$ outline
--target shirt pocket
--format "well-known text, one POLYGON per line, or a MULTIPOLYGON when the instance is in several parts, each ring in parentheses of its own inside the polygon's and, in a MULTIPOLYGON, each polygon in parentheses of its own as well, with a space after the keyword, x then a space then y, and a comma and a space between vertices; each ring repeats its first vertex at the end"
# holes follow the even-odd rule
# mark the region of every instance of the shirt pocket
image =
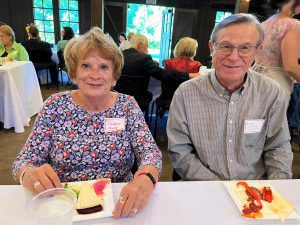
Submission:
POLYGON ((260 133, 243 134, 242 138, 240 151, 238 154, 239 162, 248 166, 252 166, 261 159, 261 157, 263 150, 264 146, 265 138, 262 132, 260 133))

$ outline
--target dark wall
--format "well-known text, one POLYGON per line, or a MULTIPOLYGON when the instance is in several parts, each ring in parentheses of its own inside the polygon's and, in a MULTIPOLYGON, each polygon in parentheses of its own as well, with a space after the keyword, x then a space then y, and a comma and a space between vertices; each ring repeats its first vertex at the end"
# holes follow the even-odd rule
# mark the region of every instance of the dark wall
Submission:
POLYGON ((16 34, 16 38, 17 42, 21 42, 27 38, 27 34, 25 30, 25 26, 33 21, 32 2, 32 0, 1 0, 0 15, 0 21, 4 22, 11 26, 16 34))

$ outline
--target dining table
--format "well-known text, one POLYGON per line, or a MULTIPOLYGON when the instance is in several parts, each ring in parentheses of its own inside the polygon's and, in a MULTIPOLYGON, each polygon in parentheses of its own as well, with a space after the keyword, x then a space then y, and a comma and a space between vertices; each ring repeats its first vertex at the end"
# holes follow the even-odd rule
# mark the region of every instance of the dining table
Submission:
MULTIPOLYGON (((111 217, 94 219, 77 222, 73 222, 73 224, 88 225, 99 225, 103 224, 108 225, 203 225, 265 225, 300 224, 300 219, 287 219, 282 222, 278 219, 265 220, 261 219, 253 219, 242 217, 240 212, 230 195, 222 181, 179 181, 175 182, 158 182, 146 207, 134 217, 127 218, 123 218, 116 220, 111 217)), ((29 210, 29 202, 33 196, 20 185, 0 185, 0 224, 15 225, 34 225, 35 221, 29 210)), ((271 184, 280 194, 283 197, 293 205, 296 213, 300 214, 300 180, 295 179, 291 180, 278 180, 256 181, 271 184)), ((120 192, 125 183, 112 183, 112 189, 114 198, 114 202, 118 201, 120 192)))
POLYGON ((41 110, 43 104, 43 100, 36 72, 32 62, 30 61, 15 61, 11 62, 8 62, 0 66, 0 120, 4 125, 4 129, 9 129, 13 127, 16 133, 21 133, 25 131, 24 127, 29 126, 29 122, 31 117, 36 114, 41 110))

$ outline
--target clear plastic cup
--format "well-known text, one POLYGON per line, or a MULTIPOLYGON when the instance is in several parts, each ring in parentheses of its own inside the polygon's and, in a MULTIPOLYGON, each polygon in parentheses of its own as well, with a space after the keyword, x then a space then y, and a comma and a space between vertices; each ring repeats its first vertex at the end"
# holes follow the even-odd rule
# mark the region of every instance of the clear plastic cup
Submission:
POLYGON ((6 60, 5 59, 7 58, 3 57, 0 57, 0 65, 1 65, 5 64, 6 60))
POLYGON ((77 199, 76 195, 72 191, 62 188, 55 188, 53 189, 49 189, 42 192, 35 196, 31 201, 29 207, 31 212, 36 218, 37 225, 72 225, 72 218, 74 209, 77 199))

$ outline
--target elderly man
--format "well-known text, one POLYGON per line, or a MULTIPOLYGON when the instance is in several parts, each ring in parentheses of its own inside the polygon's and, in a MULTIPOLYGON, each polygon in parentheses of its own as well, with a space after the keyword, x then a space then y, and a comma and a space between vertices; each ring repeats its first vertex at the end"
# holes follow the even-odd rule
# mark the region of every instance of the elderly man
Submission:
POLYGON ((170 77, 174 80, 183 82, 199 74, 192 74, 176 72, 169 72, 159 67, 158 63, 154 61, 151 56, 147 54, 148 52, 148 41, 146 36, 139 34, 134 34, 131 38, 131 48, 127 49, 123 51, 124 59, 124 66, 122 70, 122 75, 140 76, 144 76, 148 84, 149 84, 150 75, 151 76, 161 81, 163 77, 170 77))
POLYGON ((209 45, 212 56, 213 65, 215 69, 206 76, 201 76, 184 83, 177 89, 171 105, 167 128, 167 132, 169 140, 169 155, 175 170, 183 180, 204 180, 259 179, 288 179, 292 177, 291 168, 293 156, 291 151, 290 138, 285 112, 285 100, 283 92, 275 82, 249 69, 254 60, 255 55, 263 40, 264 34, 260 24, 255 17, 249 14, 236 14, 225 19, 216 26, 212 33, 209 45))

